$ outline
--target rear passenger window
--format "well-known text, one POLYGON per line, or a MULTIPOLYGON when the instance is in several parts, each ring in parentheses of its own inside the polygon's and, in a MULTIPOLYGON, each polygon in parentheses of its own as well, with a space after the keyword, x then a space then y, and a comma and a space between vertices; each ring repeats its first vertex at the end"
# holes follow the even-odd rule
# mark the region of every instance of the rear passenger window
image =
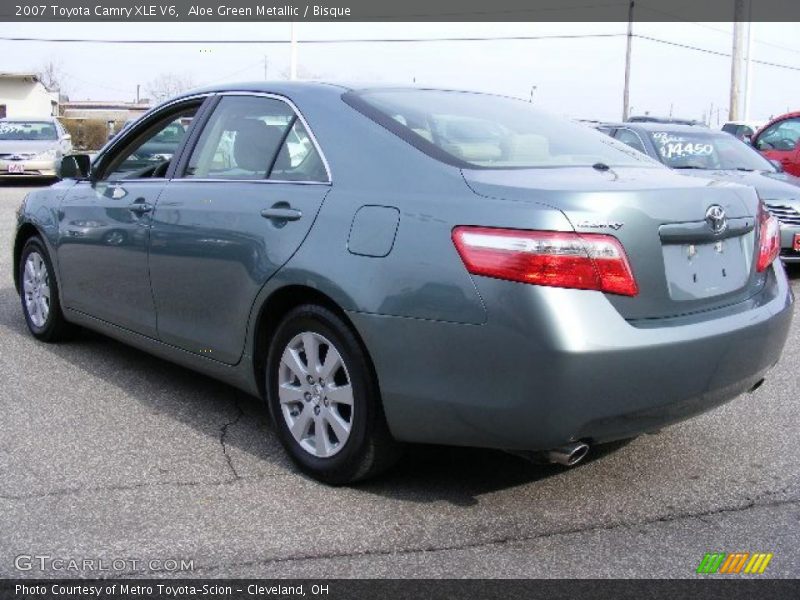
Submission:
POLYGON ((185 177, 193 178, 244 180, 327 181, 327 173, 320 157, 304 126, 290 106, 283 101, 271 98, 252 96, 228 96, 222 98, 206 125, 190 158, 185 177))
POLYGON ((659 166, 650 158, 582 124, 573 123, 541 112, 526 101, 486 94, 437 90, 380 88, 345 92, 341 98, 361 113, 435 159, 462 168, 498 169, 590 166, 600 162, 613 166, 659 166))

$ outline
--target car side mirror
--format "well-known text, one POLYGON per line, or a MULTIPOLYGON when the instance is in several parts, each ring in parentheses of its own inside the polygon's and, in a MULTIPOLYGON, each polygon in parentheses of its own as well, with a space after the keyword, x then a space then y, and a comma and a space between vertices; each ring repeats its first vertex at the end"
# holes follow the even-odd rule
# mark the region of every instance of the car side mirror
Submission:
POLYGON ((778 160, 772 159, 769 162, 776 168, 777 172, 781 173, 784 172, 783 164, 778 160))
POLYGON ((84 179, 89 177, 91 166, 91 160, 89 154, 75 154, 62 157, 60 173, 61 178, 78 179, 84 179))
POLYGON ((742 139, 745 143, 752 146, 752 141, 753 135, 751 134, 745 134, 742 139))
POLYGON ((61 139, 64 141, 71 141, 72 137, 71 134, 64 134, 61 139))

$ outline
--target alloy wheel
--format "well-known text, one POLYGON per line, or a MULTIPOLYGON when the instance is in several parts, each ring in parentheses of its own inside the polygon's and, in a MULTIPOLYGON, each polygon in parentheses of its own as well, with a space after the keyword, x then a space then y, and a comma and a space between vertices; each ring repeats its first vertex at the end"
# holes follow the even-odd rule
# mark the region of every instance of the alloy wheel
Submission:
POLYGON ((24 268, 23 285, 25 304, 30 320, 36 327, 41 328, 45 326, 50 312, 50 300, 49 273, 43 258, 38 252, 34 251, 27 256, 24 268))
POLYGON ((354 397, 350 376, 341 354, 330 341, 318 333, 305 331, 293 337, 283 351, 278 374, 278 393, 282 415, 295 441, 308 453, 319 458, 326 458, 337 454, 345 445, 350 435, 353 424, 354 397))

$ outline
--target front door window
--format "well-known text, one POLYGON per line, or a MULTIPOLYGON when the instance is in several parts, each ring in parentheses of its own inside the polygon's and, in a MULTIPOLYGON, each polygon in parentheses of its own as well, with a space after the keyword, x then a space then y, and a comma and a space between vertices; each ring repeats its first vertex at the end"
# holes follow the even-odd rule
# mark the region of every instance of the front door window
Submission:
POLYGON ((133 137, 108 163, 100 179, 120 180, 124 179, 161 178, 165 177, 168 168, 180 147, 197 110, 197 106, 190 106, 149 127, 142 133, 133 137))

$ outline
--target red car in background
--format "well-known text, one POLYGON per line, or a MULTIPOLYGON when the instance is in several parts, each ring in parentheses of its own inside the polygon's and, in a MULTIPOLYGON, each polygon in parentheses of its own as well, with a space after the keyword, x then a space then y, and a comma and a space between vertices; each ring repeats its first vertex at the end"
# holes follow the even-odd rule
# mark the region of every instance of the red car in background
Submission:
POLYGON ((752 145, 767 158, 774 161, 780 162, 785 172, 800 177, 800 112, 791 112, 778 117, 772 120, 752 137, 752 145))

